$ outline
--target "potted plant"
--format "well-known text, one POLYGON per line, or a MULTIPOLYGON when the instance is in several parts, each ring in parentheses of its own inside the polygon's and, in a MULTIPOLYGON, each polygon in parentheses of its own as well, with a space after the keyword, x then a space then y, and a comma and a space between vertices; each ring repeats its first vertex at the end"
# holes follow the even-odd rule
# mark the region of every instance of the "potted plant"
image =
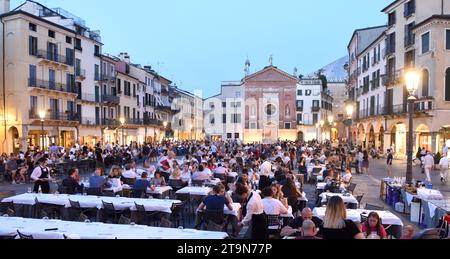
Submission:
POLYGON ((434 157, 435 165, 435 169, 434 167, 435 171, 437 167, 438 169, 440 161, 442 157, 442 156, 439 151, 434 157))

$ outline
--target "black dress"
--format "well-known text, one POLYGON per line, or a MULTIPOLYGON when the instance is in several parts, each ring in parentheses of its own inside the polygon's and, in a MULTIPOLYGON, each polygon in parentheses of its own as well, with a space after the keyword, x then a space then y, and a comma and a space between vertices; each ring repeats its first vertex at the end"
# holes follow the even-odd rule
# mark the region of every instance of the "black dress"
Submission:
MULTIPOLYGON (((51 193, 50 192, 50 186, 48 181, 42 180, 37 180, 35 183, 34 188, 34 192, 37 193, 38 193, 39 189, 39 185, 41 187, 42 193, 47 194, 51 193)), ((49 170, 47 167, 43 168, 43 167, 39 166, 41 170, 41 177, 40 175, 39 179, 48 179, 49 174, 49 170)))

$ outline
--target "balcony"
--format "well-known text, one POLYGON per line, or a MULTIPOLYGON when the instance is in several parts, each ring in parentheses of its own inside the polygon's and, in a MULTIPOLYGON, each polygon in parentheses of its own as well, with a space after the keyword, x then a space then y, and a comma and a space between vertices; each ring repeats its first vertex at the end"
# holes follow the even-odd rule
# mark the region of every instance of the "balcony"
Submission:
POLYGON ((103 126, 109 126, 116 127, 120 126, 120 122, 116 119, 102 119, 101 121, 103 126))
POLYGON ((390 73, 386 75, 385 84, 387 86, 391 86, 399 84, 401 81, 401 75, 400 71, 395 71, 397 72, 390 73))
POLYGON ((86 78, 86 70, 84 69, 76 69, 75 71, 75 75, 78 80, 85 80, 86 78))
POLYGON ((101 81, 106 81, 104 82, 109 81, 114 82, 116 81, 116 77, 114 75, 102 74, 101 77, 101 81))
POLYGON ((89 94, 83 93, 80 95, 79 93, 78 97, 78 101, 79 100, 87 102, 96 102, 96 103, 100 102, 100 97, 93 94, 89 94))
POLYGON ((47 89, 45 90, 57 91, 67 93, 75 93, 76 95, 75 87, 69 86, 65 84, 48 81, 34 79, 29 77, 28 81, 28 85, 30 88, 47 89))
POLYGON ((144 118, 143 122, 144 124, 145 125, 158 126, 158 127, 163 126, 163 122, 156 119, 144 118))
POLYGON ((304 108, 302 107, 297 107, 296 110, 298 112, 303 112, 304 110, 304 108))
MULTIPOLYGON (((44 121, 67 121, 78 122, 80 119, 79 115, 73 112, 64 113, 58 112, 47 112, 46 117, 45 115, 44 121)), ((38 120, 40 121, 41 119, 38 112, 33 110, 29 110, 29 119, 34 120, 38 120)))
POLYGON ((88 118, 84 117, 82 118, 81 118, 80 122, 82 125, 89 126, 96 126, 100 125, 101 120, 99 119, 101 118, 88 118))
POLYGON ((435 101, 433 97, 423 97, 415 101, 415 107, 414 111, 417 113, 418 112, 425 112, 430 111, 435 109, 434 105, 434 101, 435 101))
POLYGON ((384 107, 383 111, 383 115, 401 115, 407 112, 407 108, 406 105, 402 104, 399 105, 387 106, 384 107))
POLYGON ((311 107, 311 112, 319 112, 321 108, 319 107, 311 107))
POLYGON ((50 62, 55 63, 58 65, 66 65, 73 66, 73 62, 68 62, 71 61, 67 59, 67 57, 60 55, 55 54, 57 53, 50 52, 43 50, 38 50, 36 55, 37 57, 50 62))
POLYGON ((143 120, 142 119, 132 118, 127 118, 125 122, 126 125, 141 125, 143 124, 143 120))
POLYGON ((120 104, 120 98, 119 96, 107 95, 103 94, 105 95, 102 95, 102 102, 116 105, 120 104))
POLYGON ((166 95, 170 94, 169 93, 169 92, 166 88, 162 87, 161 90, 161 94, 166 95))

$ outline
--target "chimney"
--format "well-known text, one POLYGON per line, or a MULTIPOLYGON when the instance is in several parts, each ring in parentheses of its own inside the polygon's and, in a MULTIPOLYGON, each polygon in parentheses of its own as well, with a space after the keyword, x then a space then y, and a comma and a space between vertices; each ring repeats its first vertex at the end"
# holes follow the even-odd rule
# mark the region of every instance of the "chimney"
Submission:
POLYGON ((130 61, 130 55, 129 57, 128 53, 124 52, 121 52, 119 56, 120 60, 126 62, 124 63, 128 63, 129 65, 130 61))
POLYGON ((10 0, 0 0, 0 14, 2 14, 6 13, 10 11, 10 0))

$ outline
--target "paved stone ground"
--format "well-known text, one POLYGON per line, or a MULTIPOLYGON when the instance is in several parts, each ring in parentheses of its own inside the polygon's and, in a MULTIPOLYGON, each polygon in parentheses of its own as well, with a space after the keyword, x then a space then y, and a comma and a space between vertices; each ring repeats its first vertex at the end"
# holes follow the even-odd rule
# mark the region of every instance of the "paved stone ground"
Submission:
MULTIPOLYGON (((384 207, 398 216, 402 219, 405 225, 409 224, 414 225, 418 230, 419 228, 416 224, 412 224, 407 216, 403 214, 395 212, 394 208, 389 207, 385 202, 380 199, 380 187, 381 179, 387 177, 385 162, 385 160, 382 159, 378 160, 370 160, 370 166, 369 175, 354 175, 353 182, 357 184, 355 195, 365 194, 361 205, 362 209, 367 203, 384 207)), ((446 197, 450 197, 450 182, 444 185, 440 181, 439 171, 434 171, 432 174, 432 180, 434 189, 440 190, 446 197)), ((0 184, 0 192, 10 191, 14 191, 18 194, 27 192, 28 188, 32 188, 33 184, 13 185, 4 182, 0 184)), ((394 160, 393 171, 394 175, 398 177, 406 175, 406 160, 394 160)), ((316 203, 315 190, 315 186, 309 184, 305 186, 305 190, 309 203, 309 207, 314 208, 316 203)), ((414 167, 413 171, 414 179, 424 180, 425 175, 421 174, 421 167, 414 167)), ((188 222, 187 227, 193 227, 193 222, 188 222)), ((56 185, 52 183, 52 190, 56 190, 56 185)), ((83 174, 82 177, 87 177, 91 174, 83 174)))

